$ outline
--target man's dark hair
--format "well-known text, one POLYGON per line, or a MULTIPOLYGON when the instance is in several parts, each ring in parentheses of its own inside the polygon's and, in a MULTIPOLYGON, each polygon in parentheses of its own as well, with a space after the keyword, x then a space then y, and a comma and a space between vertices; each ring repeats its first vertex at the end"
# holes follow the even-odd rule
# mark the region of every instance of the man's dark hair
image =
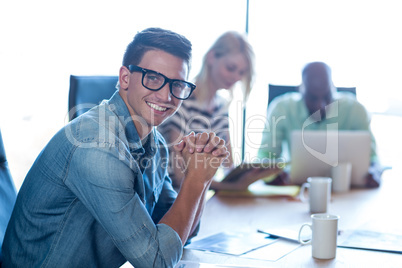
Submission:
POLYGON ((129 64, 138 65, 141 61, 144 55, 147 51, 154 50, 161 50, 173 55, 182 59, 187 63, 190 69, 192 46, 190 41, 185 37, 172 31, 159 28, 149 28, 137 33, 134 37, 133 41, 129 43, 124 54, 122 65, 128 67, 129 64))

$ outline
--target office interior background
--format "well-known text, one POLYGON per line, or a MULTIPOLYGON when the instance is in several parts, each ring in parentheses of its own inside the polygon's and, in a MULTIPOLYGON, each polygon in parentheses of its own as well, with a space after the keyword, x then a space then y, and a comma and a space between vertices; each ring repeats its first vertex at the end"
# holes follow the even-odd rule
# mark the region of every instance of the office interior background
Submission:
POLYGON ((246 22, 248 17, 248 38, 255 51, 257 75, 251 95, 246 107, 246 117, 243 121, 243 111, 238 90, 231 106, 230 113, 235 161, 241 161, 242 135, 242 122, 246 123, 245 148, 245 157, 252 159, 256 154, 261 136, 268 96, 268 84, 298 85, 301 81, 301 70, 305 63, 318 60, 328 63, 332 68, 335 86, 356 86, 358 99, 373 116, 373 131, 381 150, 379 154, 384 164, 395 167, 401 144, 398 125, 402 122, 402 87, 400 81, 402 74, 402 40, 400 36, 402 21, 400 5, 397 0, 340 0, 336 1, 318 0, 250 0, 247 17, 247 0, 205 0, 199 1, 165 0, 69 1, 1 1, 0 6, 0 126, 12 175, 18 190, 26 174, 37 156, 52 136, 68 122, 67 109, 70 74, 79 75, 117 75, 125 48, 137 31, 150 27, 161 27, 181 33, 193 42, 193 58, 190 79, 198 72, 204 54, 219 35, 228 30, 246 32, 246 22))

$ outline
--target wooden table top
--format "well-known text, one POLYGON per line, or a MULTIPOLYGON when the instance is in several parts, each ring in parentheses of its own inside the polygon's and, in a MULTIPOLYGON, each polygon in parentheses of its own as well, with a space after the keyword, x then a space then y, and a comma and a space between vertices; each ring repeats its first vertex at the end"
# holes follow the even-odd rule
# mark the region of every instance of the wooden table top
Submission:
MULTIPOLYGON (((207 202, 201 221, 201 227, 197 239, 221 232, 227 231, 240 232, 254 232, 258 229, 268 230, 293 226, 297 228, 303 224, 311 222, 308 204, 294 198, 280 197, 271 198, 263 197, 230 197, 217 194, 207 202)), ((328 213, 340 216, 338 228, 342 230, 353 230, 368 224, 379 226, 383 232, 402 235, 402 211, 401 207, 402 183, 402 172, 395 170, 386 170, 383 175, 383 183, 379 189, 354 189, 349 192, 340 194, 333 194, 328 213)), ((300 246, 300 247, 276 261, 267 261, 247 259, 230 255, 207 252, 197 250, 185 249, 182 260, 193 262, 250 267, 402 267, 402 254, 345 248, 337 248, 337 255, 335 259, 327 260, 319 260, 311 257, 311 245, 300 246)))

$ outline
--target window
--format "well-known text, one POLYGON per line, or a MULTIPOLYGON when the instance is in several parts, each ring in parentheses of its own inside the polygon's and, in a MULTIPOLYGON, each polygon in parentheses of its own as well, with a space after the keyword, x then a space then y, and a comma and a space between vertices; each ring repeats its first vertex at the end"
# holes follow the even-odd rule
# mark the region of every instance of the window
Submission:
POLYGON ((357 99, 363 103, 371 113, 381 113, 397 115, 402 115, 401 105, 402 101, 400 78, 402 74, 402 40, 399 35, 402 18, 399 13, 399 2, 395 0, 376 1, 349 0, 331 1, 311 0, 299 1, 295 0, 273 1, 266 1, 250 0, 249 38, 257 55, 257 80, 251 95, 247 111, 248 126, 251 130, 246 136, 246 151, 252 158, 256 154, 261 137, 258 130, 262 130, 263 123, 260 119, 261 114, 265 115, 268 93, 268 84, 298 85, 301 81, 301 70, 305 63, 318 60, 323 61, 330 65, 332 69, 334 84, 338 86, 357 86, 357 99))

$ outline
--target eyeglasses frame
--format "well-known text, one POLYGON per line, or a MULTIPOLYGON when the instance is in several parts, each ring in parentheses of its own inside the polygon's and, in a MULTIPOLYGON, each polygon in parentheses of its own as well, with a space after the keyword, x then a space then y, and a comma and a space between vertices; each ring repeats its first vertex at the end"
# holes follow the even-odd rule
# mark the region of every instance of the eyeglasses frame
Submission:
POLYGON ((186 81, 178 79, 171 79, 161 73, 135 65, 128 65, 130 66, 126 66, 132 74, 132 72, 141 72, 142 74, 142 85, 149 90, 154 91, 158 91, 164 87, 168 82, 169 84, 170 93, 176 98, 180 100, 185 100, 189 98, 196 87, 193 83, 186 81), (165 79, 163 84, 157 89, 152 89, 144 85, 144 79, 147 72, 151 72, 157 74, 161 76, 165 79), (189 85, 191 90, 188 97, 184 98, 182 98, 178 97, 173 94, 172 83, 176 81, 183 82, 189 85))

